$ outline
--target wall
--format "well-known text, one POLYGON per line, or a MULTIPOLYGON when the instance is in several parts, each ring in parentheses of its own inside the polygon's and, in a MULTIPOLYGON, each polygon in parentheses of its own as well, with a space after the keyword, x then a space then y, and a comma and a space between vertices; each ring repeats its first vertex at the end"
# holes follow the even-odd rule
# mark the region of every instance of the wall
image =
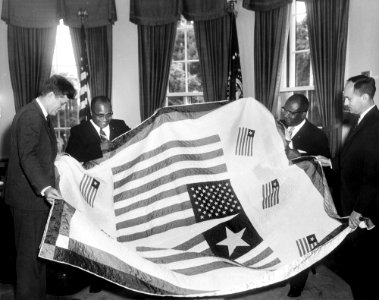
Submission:
POLYGON ((254 86, 254 28, 255 15, 254 12, 246 9, 242 7, 242 0, 237 0, 237 9, 238 13, 236 18, 237 34, 239 38, 240 59, 241 65, 241 69, 243 84, 243 89, 244 97, 254 97, 255 93, 254 86))
POLYGON ((139 92, 138 51, 138 45, 137 26, 129 21, 129 12, 130 0, 116 0, 117 15, 118 19, 113 27, 113 82, 112 99, 114 114, 114 118, 122 118, 132 128, 136 126, 140 123, 139 92))
POLYGON ((371 76, 375 78, 376 80, 378 91, 376 94, 375 99, 376 104, 379 105, 379 19, 378 15, 379 9, 379 0, 350 0, 350 6, 349 10, 350 14, 349 19, 348 45, 347 50, 346 75, 346 79, 352 76, 360 74, 363 71, 371 71, 371 76))

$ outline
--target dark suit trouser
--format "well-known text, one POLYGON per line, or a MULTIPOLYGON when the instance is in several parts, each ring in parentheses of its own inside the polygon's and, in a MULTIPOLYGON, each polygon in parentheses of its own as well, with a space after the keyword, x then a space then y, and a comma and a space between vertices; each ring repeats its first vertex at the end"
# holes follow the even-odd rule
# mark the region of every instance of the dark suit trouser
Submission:
POLYGON ((15 208, 11 208, 14 224, 14 228, 16 251, 16 300, 23 300, 46 299, 46 267, 44 262, 38 258, 39 247, 47 220, 49 211, 28 211, 15 208))
POLYGON ((350 286, 355 300, 362 299, 379 299, 379 283, 377 275, 379 266, 379 247, 377 246, 379 238, 379 230, 378 225, 375 228, 369 231, 368 230, 359 228, 347 236, 342 245, 341 254, 339 258, 338 263, 342 269, 342 276, 350 286))
POLYGON ((289 280, 290 286, 290 291, 293 293, 297 293, 301 294, 305 286, 308 276, 309 272, 309 268, 307 268, 296 275, 289 280))

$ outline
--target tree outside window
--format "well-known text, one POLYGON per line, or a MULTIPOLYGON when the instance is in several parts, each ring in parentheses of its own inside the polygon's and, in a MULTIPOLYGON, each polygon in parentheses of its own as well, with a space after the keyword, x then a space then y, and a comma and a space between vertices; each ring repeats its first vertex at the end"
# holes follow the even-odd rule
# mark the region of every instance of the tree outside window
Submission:
POLYGON ((178 23, 172 61, 170 71, 166 101, 166 105, 180 105, 185 104, 200 103, 204 102, 202 85, 202 81, 199 61, 194 32, 193 23, 182 18, 178 23))

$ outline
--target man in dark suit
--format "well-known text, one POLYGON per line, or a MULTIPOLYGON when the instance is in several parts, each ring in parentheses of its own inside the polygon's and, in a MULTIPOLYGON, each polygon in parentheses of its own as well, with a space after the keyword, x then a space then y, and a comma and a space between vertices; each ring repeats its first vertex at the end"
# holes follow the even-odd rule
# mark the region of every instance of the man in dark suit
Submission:
POLYGON ((348 79, 344 91, 345 102, 350 112, 359 116, 357 123, 350 131, 339 155, 331 160, 321 156, 316 159, 325 166, 331 166, 333 170, 338 173, 339 187, 342 215, 348 217, 349 226, 354 230, 346 239, 343 245, 343 261, 341 266, 346 267, 347 272, 342 275, 350 285, 355 299, 379 299, 379 292, 376 281, 379 264, 379 249, 378 244, 379 236, 377 226, 368 230, 364 227, 371 223, 378 225, 379 221, 379 111, 376 106, 373 99, 376 89, 374 79, 363 75, 358 75, 348 79))
POLYGON ((324 132, 308 121, 306 117, 309 106, 309 102, 306 96, 299 94, 294 94, 288 98, 285 104, 282 108, 283 116, 284 117, 282 121, 286 127, 286 138, 291 149, 295 149, 302 155, 321 155, 326 157, 330 157, 330 153, 328 140, 324 132))
POLYGON ((57 154, 57 143, 54 129, 50 125, 49 116, 55 116, 58 112, 69 100, 75 97, 76 92, 72 84, 62 76, 55 75, 46 81, 38 97, 18 111, 13 120, 11 128, 10 153, 5 192, 5 201, 10 207, 13 218, 16 250, 16 299, 44 299, 46 295, 46 266, 38 257, 39 247, 46 223, 50 206, 54 200, 62 197, 55 187, 54 161, 57 154))
MULTIPOLYGON (((327 138, 324 132, 308 121, 306 117, 309 106, 309 102, 306 96, 299 94, 294 94, 288 98, 282 110, 284 119, 281 121, 285 126, 285 137, 288 143, 288 146, 291 151, 297 151, 301 156, 310 155, 322 155, 326 157, 330 157, 330 152, 327 138)), ((304 288, 308 276, 309 270, 306 269, 289 280, 290 288, 288 295, 290 297, 296 297, 300 296, 304 288)))
POLYGON ((91 109, 92 119, 84 122, 71 128, 70 135, 67 146, 66 152, 79 161, 83 163, 86 163, 92 160, 103 157, 103 151, 106 151, 109 146, 110 141, 130 130, 123 120, 112 119, 113 112, 112 109, 111 102, 106 96, 97 96, 92 99, 91 104, 91 109))

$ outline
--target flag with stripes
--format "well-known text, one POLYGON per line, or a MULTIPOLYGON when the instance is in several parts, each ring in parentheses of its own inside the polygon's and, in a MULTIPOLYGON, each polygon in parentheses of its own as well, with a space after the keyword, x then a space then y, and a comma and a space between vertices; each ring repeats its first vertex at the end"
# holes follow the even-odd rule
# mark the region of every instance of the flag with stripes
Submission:
POLYGON ((84 121, 89 120, 91 116, 90 110, 89 99, 90 95, 89 90, 89 69, 87 52, 87 48, 86 35, 84 26, 82 24, 80 34, 80 44, 80 67, 80 99, 79 118, 81 122, 84 121))
POLYGON ((40 257, 79 268, 123 287, 148 295, 187 297, 215 297, 253 290, 285 280, 297 274, 322 258, 335 248, 350 231, 335 218, 327 214, 335 210, 322 173, 316 172, 312 162, 302 162, 299 166, 289 163, 272 116, 262 104, 251 98, 239 100, 163 108, 151 117, 113 142, 117 147, 95 162, 94 167, 87 169, 70 156, 60 156, 55 163, 59 174, 59 186, 63 199, 56 201, 51 213, 40 251, 40 257), (274 204, 276 209, 264 209, 274 204), (251 150, 254 138, 254 156, 251 150), (317 245, 317 251, 308 251, 317 245))
POLYGON ((277 179, 276 179, 262 185, 262 195, 263 199, 262 204, 263 209, 265 209, 273 206, 278 204, 279 202, 279 190, 280 188, 279 183, 277 179))
POLYGON ((84 175, 81 181, 80 182, 80 190, 86 202, 92 207, 94 206, 94 200, 95 202, 97 192, 100 185, 100 182, 94 178, 90 177, 91 176, 84 175))
POLYGON ((296 240, 296 243, 299 253, 300 256, 303 256, 311 251, 315 248, 316 248, 318 244, 317 239, 315 234, 311 234, 303 238, 296 240))
POLYGON ((253 154, 253 149, 255 130, 243 127, 239 127, 238 130, 237 138, 236 142, 235 153, 236 155, 247 156, 252 156, 253 154))
POLYGON ((231 19, 230 37, 229 38, 230 42, 229 67, 228 77, 227 94, 227 100, 236 100, 243 97, 242 82, 242 75, 241 70, 239 50, 238 39, 236 24, 236 19, 234 13, 230 13, 229 15, 231 19))

